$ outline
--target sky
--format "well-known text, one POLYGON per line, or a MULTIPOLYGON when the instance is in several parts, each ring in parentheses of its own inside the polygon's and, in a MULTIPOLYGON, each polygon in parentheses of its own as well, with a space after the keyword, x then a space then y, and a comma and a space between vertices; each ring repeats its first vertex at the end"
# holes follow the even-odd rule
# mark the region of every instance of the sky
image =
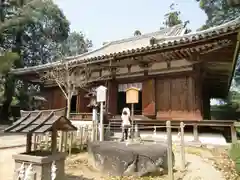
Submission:
POLYGON ((169 7, 172 2, 176 3, 175 9, 181 11, 181 17, 183 21, 190 20, 188 27, 194 31, 206 22, 206 14, 200 9, 196 0, 173 0, 175 1, 167 0, 54 0, 60 7, 71 24, 70 27, 72 31, 82 32, 89 39, 93 41, 93 49, 101 47, 102 43, 125 38, 132 37, 135 30, 140 30, 142 34, 157 31, 162 25, 163 27, 164 16, 170 9, 169 7))

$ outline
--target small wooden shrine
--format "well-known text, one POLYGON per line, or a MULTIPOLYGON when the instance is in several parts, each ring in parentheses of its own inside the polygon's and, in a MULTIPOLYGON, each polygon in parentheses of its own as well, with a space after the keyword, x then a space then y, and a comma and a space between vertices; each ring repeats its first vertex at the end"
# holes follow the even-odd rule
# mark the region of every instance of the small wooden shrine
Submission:
POLYGON ((57 149, 57 131, 74 131, 78 129, 65 117, 65 109, 56 109, 58 110, 26 111, 21 111, 21 118, 8 128, 3 131, 6 133, 23 133, 27 135, 26 142, 26 152, 19 154, 13 156, 15 163, 15 172, 14 179, 18 179, 19 174, 18 170, 23 164, 27 165, 31 165, 34 171, 35 175, 35 180, 51 180, 51 173, 50 171, 52 163, 55 162, 57 170, 56 173, 56 180, 65 180, 64 162, 66 157, 66 153, 58 152, 57 149), (33 135, 46 133, 47 132, 51 132, 51 146, 50 150, 39 150, 33 149, 32 138, 33 135))

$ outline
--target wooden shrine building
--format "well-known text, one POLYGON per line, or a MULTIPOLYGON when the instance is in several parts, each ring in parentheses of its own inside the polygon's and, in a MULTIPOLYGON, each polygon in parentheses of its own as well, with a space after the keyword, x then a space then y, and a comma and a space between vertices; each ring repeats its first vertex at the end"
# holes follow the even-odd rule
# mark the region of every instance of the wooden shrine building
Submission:
MULTIPOLYGON (((165 120, 167 119, 176 120, 201 120, 210 118, 210 98, 222 98, 227 97, 237 58, 239 53, 240 29, 240 18, 225 24, 202 31, 186 34, 186 30, 183 25, 179 25, 151 33, 106 43, 100 48, 80 55, 66 58, 69 66, 79 67, 83 64, 93 68, 90 76, 92 80, 89 86, 105 85, 108 89, 108 99, 106 103, 106 108, 108 112, 115 115, 121 113, 122 108, 126 106, 125 97, 125 90, 132 86, 140 89, 140 100, 138 104, 135 104, 135 114, 140 114, 148 117, 165 120), (100 80, 97 79, 102 76, 100 80)), ((61 108, 66 106, 66 101, 59 87, 55 84, 47 84, 42 90, 43 94, 48 101, 46 108, 53 109, 61 108)), ((21 78, 36 83, 40 83, 39 72, 43 72, 61 64, 60 62, 55 62, 42 65, 13 70, 12 72, 21 78)), ((72 99, 72 110, 78 113, 91 112, 91 109, 88 107, 89 99, 85 98, 86 92, 80 89, 72 99)))

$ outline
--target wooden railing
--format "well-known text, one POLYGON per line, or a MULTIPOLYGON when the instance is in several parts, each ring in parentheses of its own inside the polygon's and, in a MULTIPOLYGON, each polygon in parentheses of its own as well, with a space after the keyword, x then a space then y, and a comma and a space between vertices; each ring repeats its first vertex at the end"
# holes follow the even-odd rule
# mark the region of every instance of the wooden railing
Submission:
MULTIPOLYGON (((240 128, 240 124, 236 125, 236 120, 203 120, 199 121, 195 120, 188 120, 186 121, 182 120, 186 126, 192 126, 193 128, 194 139, 197 141, 198 139, 198 127, 204 127, 202 126, 209 127, 228 127, 230 131, 230 135, 233 142, 237 141, 237 136, 236 127, 240 128)), ((135 117, 134 124, 138 124, 140 126, 138 127, 151 126, 156 126, 165 125, 165 124, 167 120, 153 120, 143 116, 140 116, 136 115, 135 117)), ((72 113, 70 117, 71 120, 82 121, 91 121, 92 119, 92 113, 72 113)), ((120 130, 121 123, 121 119, 120 115, 112 116, 114 115, 108 114, 108 118, 110 123, 111 128, 118 130, 119 129, 120 130)), ((181 121, 179 120, 171 120, 172 127, 173 126, 179 126, 181 121)))
MULTIPOLYGON (((195 120, 190 121, 190 120, 185 121, 171 120, 171 125, 174 126, 180 126, 180 123, 183 122, 187 126, 192 126, 193 128, 193 130, 194 140, 197 141, 199 140, 199 132, 198 127, 225 127, 229 128, 232 142, 236 142, 237 140, 237 134, 236 129, 237 127, 240 128, 240 123, 237 123, 236 120, 203 120, 199 121, 195 120)), ((134 122, 134 124, 138 124, 139 128, 143 129, 144 131, 144 127, 151 126, 164 126, 167 120, 153 120, 147 119, 149 120, 143 119, 139 120, 135 119, 134 122)), ((121 121, 120 117, 118 117, 110 119, 112 129, 119 130, 121 125, 121 121)))
POLYGON ((71 113, 70 116, 70 120, 77 121, 91 121, 92 119, 92 113, 71 113))
MULTIPOLYGON (((91 121, 92 119, 92 113, 70 113, 70 120, 77 121, 91 121)), ((108 116, 109 119, 113 118, 113 115, 109 113, 108 116)), ((98 112, 98 116, 99 118, 99 114, 98 112)))

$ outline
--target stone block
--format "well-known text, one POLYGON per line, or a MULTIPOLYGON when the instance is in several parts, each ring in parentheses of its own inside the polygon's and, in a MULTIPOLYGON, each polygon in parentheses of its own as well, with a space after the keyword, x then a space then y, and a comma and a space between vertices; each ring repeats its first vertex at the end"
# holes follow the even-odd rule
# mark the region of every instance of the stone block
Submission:
MULTIPOLYGON (((159 172, 160 174, 160 170, 168 170, 167 157, 167 145, 163 143, 155 144, 151 143, 147 144, 128 144, 126 147, 126 143, 105 141, 103 142, 93 142, 89 143, 88 150, 90 156, 92 161, 90 161, 94 167, 104 173, 109 175, 120 176, 145 176, 143 175, 159 172)), ((173 155, 173 166, 174 164, 174 153, 173 155)))
POLYGON ((47 151, 36 151, 28 153, 24 153, 13 155, 14 161, 15 159, 15 164, 14 179, 18 179, 19 170, 23 162, 25 166, 25 170, 31 163, 33 168, 34 176, 35 176, 34 180, 51 180, 51 170, 52 162, 55 161, 56 167, 57 168, 56 173, 56 180, 65 180, 65 172, 64 167, 65 165, 66 153, 60 153, 60 152, 52 154, 51 152, 47 151))

